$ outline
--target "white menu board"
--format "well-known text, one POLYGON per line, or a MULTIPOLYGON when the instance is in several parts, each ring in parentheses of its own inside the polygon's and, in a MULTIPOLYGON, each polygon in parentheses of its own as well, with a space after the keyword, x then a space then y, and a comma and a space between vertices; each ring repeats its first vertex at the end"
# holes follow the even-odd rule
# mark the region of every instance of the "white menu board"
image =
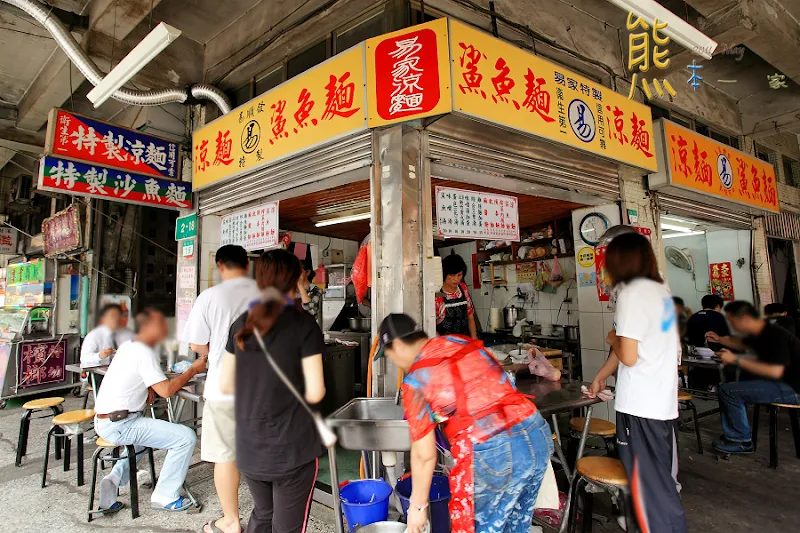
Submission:
POLYGON ((232 213, 223 217, 221 224, 222 240, 221 245, 233 244, 243 246, 247 251, 272 248, 278 245, 279 232, 278 225, 279 202, 270 202, 232 213))
POLYGON ((435 190, 436 196, 436 208, 438 227, 438 235, 447 238, 462 238, 519 241, 520 237, 518 205, 518 198, 510 196, 485 193, 437 186, 435 190))

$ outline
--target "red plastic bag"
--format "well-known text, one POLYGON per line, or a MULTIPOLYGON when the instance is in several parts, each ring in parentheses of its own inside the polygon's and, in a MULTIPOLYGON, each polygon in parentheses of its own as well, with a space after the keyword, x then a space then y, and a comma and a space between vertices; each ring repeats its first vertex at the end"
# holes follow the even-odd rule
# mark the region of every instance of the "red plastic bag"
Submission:
POLYGON ((564 279, 559 261, 557 256, 553 260, 553 265, 550 272, 550 281, 561 281, 564 279))
POLYGON ((366 295, 369 284, 370 271, 369 256, 371 245, 361 247, 351 270, 351 279, 354 285, 356 294, 357 302, 361 303, 366 295))

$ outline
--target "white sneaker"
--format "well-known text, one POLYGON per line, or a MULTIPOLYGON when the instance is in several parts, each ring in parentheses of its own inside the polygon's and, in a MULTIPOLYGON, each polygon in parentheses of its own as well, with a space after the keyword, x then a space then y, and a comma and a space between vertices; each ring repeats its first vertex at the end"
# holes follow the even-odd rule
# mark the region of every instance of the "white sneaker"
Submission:
POLYGON ((626 522, 625 516, 621 515, 617 517, 617 522, 619 526, 623 531, 627 531, 626 522))

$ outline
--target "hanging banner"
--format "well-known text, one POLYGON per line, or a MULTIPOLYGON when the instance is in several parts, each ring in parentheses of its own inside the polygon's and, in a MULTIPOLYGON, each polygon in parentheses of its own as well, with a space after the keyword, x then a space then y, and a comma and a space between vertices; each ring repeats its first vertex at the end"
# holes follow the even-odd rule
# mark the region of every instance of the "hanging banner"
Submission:
POLYGON ((279 206, 278 202, 271 202, 232 213, 223 217, 221 223, 221 245, 233 244, 244 247, 247 251, 273 248, 278 246, 279 232, 278 224, 279 206))
POLYGON ((518 203, 517 197, 435 186, 436 199, 437 231, 439 236, 447 238, 506 240, 518 242, 520 238, 518 203))
POLYGON ((51 155, 100 166, 119 169, 139 174, 170 179, 180 179, 181 147, 179 143, 151 135, 59 109, 52 109, 49 115, 44 155, 51 155))
POLYGON ((517 47, 457 21, 450 20, 450 54, 452 66, 453 104, 454 111, 499 124, 641 168, 654 171, 657 167, 653 142, 653 125, 649 108, 610 89, 517 47))
POLYGON ((38 189, 78 196, 86 196, 108 200, 177 210, 191 207, 192 198, 189 184, 136 174, 46 156, 41 159, 40 164, 38 189))
POLYGON ((42 232, 44 240, 44 252, 46 257, 52 257, 81 248, 83 232, 80 223, 78 210, 73 204, 70 207, 57 213, 53 216, 45 219, 42 224, 42 232))
POLYGON ((611 291, 611 281, 606 268, 606 246, 596 248, 595 253, 595 265, 596 283, 599 301, 604 302, 610 301, 611 291))
POLYGON ((452 108, 447 28, 448 24, 446 17, 437 20, 366 40, 368 95, 369 112, 368 123, 370 128, 451 112, 452 108))
POLYGON ((11 228, 7 227, 0 227, 0 254, 12 254, 16 253, 17 243, 17 232, 11 228))
POLYGON ((248 102, 193 133, 193 186, 196 190, 216 182, 250 172, 296 153, 367 128, 366 115, 366 76, 364 70, 364 47, 363 43, 330 59, 248 102))
POLYGON ((659 172, 650 176, 649 186, 656 190, 666 187, 672 187, 726 200, 762 211, 780 213, 776 174, 773 165, 664 119, 656 122, 656 135, 659 146, 663 146, 663 163, 659 172))
POLYGON ((710 271, 710 282, 712 294, 718 295, 723 301, 732 301, 735 299, 734 294, 731 264, 730 262, 723 262, 721 263, 712 263, 709 265, 710 271))
POLYGON ((20 349, 19 388, 26 388, 49 383, 63 383, 66 378, 66 358, 67 340, 59 341, 35 342, 22 344, 20 349))

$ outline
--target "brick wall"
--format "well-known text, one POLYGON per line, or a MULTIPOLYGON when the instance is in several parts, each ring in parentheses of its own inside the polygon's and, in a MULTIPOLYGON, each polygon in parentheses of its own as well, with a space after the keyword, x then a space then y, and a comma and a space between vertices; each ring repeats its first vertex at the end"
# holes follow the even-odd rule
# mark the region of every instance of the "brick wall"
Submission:
POLYGON ((665 277, 667 270, 663 243, 661 237, 660 226, 658 222, 658 213, 653 199, 646 186, 646 179, 641 170, 622 166, 619 171, 620 181, 620 190, 622 202, 622 212, 624 223, 651 229, 651 239, 660 270, 665 277), (637 210, 638 221, 634 224, 626 216, 628 210, 637 210))

